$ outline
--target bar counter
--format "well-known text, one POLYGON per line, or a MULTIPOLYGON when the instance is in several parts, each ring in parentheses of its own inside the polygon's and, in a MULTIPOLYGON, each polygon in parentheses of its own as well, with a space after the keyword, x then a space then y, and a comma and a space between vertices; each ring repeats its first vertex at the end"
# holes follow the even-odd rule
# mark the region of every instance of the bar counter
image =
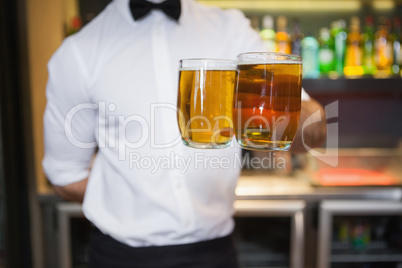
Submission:
MULTIPOLYGON (((308 173, 296 170, 289 175, 276 175, 270 174, 263 170, 242 170, 236 190, 237 200, 235 204, 236 217, 291 217, 291 244, 289 262, 290 267, 316 267, 317 261, 326 264, 331 257, 328 250, 332 232, 320 233, 320 206, 331 200, 352 204, 359 205, 359 202, 365 202, 369 204, 375 204, 379 203, 386 207, 390 204, 401 204, 402 196, 402 188, 398 186, 334 187, 317 186, 311 183, 308 173), (318 247, 326 248, 326 252, 318 254, 318 247), (300 265, 305 262, 305 266, 300 265)), ((71 237, 69 226, 71 218, 83 217, 81 210, 81 205, 64 201, 55 195, 52 191, 48 190, 39 194, 42 209, 43 217, 46 257, 47 267, 71 267, 71 237)), ((377 209, 373 208, 373 213, 377 213, 377 209)))

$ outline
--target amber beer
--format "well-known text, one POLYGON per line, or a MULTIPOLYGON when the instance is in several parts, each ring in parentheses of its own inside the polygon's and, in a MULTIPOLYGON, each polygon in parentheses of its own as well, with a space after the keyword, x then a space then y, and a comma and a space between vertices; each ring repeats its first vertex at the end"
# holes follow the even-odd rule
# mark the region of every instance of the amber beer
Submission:
POLYGON ((302 66, 301 59, 297 56, 284 54, 268 53, 248 53, 239 55, 238 68, 238 81, 234 104, 234 125, 236 137, 241 146, 248 149, 270 151, 287 151, 290 147, 295 137, 299 121, 301 105, 301 86, 302 66))
POLYGON ((188 146, 196 148, 222 148, 226 147, 230 144, 233 134, 233 124, 232 120, 233 110, 233 98, 235 86, 236 74, 236 66, 235 61, 227 61, 221 60, 217 63, 213 60, 193 60, 189 64, 188 60, 183 62, 180 70, 179 81, 178 108, 178 122, 183 142, 188 146), (196 61, 200 61, 198 65, 196 61))

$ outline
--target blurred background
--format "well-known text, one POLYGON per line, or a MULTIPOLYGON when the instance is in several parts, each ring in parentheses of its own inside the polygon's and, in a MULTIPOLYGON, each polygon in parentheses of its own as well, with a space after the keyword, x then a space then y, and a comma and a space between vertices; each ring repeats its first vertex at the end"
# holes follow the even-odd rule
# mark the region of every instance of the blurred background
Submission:
MULTIPOLYGON (((243 0, 199 0, 202 4, 241 9, 250 20, 251 25, 261 36, 270 51, 297 54, 303 56, 303 86, 307 92, 324 106, 333 109, 328 120, 338 137, 336 143, 326 144, 332 148, 305 155, 270 155, 243 151, 244 157, 270 158, 270 162, 282 156, 291 164, 285 169, 244 167, 237 190, 236 239, 241 267, 402 267, 402 169, 402 56, 401 37, 402 1, 398 0, 243 0), (327 159, 338 159, 335 168, 327 159)), ((46 103, 45 92, 47 77, 46 64, 66 36, 76 33, 96 16, 110 1, 104 0, 16 0, 0 2, 1 37, 0 148, 0 267, 86 267, 88 246, 91 225, 83 218, 80 205, 65 202, 54 195, 42 171, 43 144, 42 117, 46 103)))

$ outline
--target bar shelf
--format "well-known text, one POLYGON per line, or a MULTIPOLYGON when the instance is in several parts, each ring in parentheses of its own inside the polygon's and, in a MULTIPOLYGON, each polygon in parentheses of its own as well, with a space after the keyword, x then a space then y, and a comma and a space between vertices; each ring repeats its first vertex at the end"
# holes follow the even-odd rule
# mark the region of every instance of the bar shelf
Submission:
POLYGON ((351 96, 355 95, 358 96, 371 95, 369 96, 378 95, 386 97, 402 98, 402 78, 389 78, 385 79, 365 78, 354 79, 340 78, 335 79, 325 78, 319 78, 317 79, 303 79, 303 86, 310 95, 334 95, 339 94, 351 96))

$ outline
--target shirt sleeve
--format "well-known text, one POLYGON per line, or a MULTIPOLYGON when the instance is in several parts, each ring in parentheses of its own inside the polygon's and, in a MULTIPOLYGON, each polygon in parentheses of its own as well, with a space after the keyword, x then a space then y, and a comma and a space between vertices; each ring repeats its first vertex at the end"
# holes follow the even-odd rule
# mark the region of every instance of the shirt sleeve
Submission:
POLYGON ((231 18, 230 22, 232 34, 233 36, 234 44, 236 47, 236 54, 244 53, 249 52, 262 52, 267 50, 258 32, 251 27, 251 24, 249 19, 245 17, 243 13, 239 10, 231 9, 226 11, 231 18))
POLYGON ((304 101, 309 101, 311 99, 307 92, 305 91, 303 87, 302 86, 301 100, 304 101))
POLYGON ((82 59, 79 58, 77 51, 72 39, 68 38, 63 43, 50 60, 48 64, 48 68, 49 76, 46 89, 47 104, 44 115, 44 134, 45 154, 42 164, 45 173, 50 182, 54 185, 64 186, 85 179, 89 174, 89 168, 96 146, 95 138, 96 118, 96 105, 90 102, 90 97, 86 86, 87 76, 82 59))

